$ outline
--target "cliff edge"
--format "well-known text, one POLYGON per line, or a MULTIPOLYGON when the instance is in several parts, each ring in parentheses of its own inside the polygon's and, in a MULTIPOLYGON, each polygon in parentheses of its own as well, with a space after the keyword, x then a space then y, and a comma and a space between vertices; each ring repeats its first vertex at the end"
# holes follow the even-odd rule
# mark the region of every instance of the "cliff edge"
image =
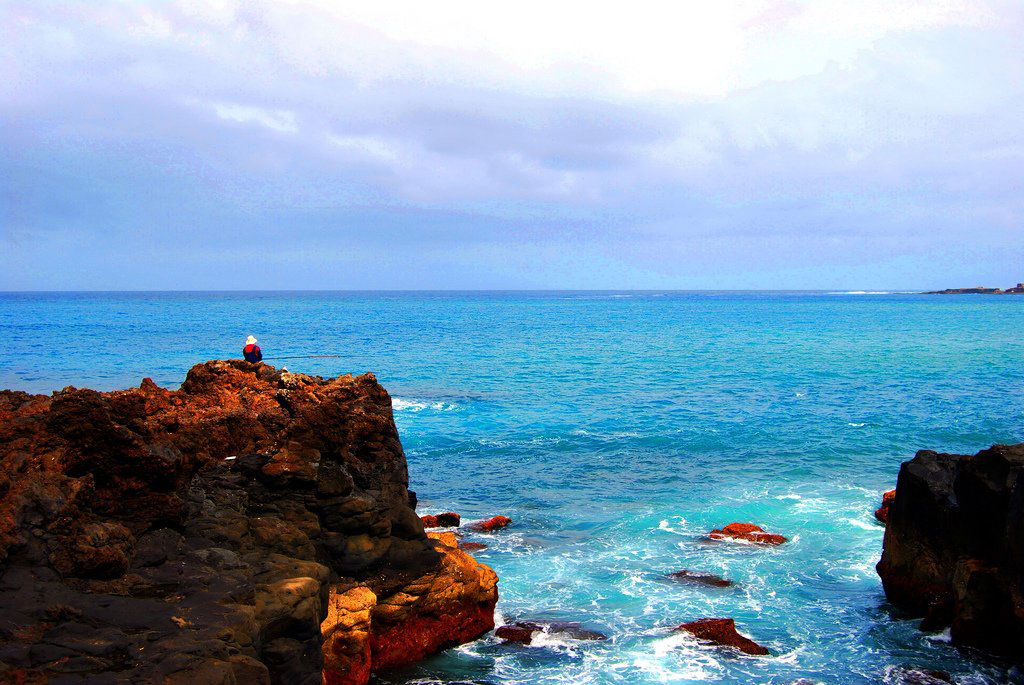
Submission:
POLYGON ((47 683, 196 683, 216 685, 263 683, 361 685, 372 671, 409 664, 443 648, 475 639, 493 628, 496 574, 459 549, 452 535, 427 535, 415 513, 415 495, 408 490, 407 465, 392 415, 390 397, 371 374, 326 380, 239 361, 216 361, 194 366, 179 391, 164 390, 147 379, 136 389, 106 393, 71 388, 46 396, 0 391, 0 682, 47 683))
POLYGON ((997 445, 971 456, 921 451, 901 467, 894 496, 889 506, 883 553, 877 568, 889 601, 923 618, 922 630, 940 630, 948 626, 954 643, 974 646, 1016 660, 1024 659, 1024 444, 1013 446, 997 445))

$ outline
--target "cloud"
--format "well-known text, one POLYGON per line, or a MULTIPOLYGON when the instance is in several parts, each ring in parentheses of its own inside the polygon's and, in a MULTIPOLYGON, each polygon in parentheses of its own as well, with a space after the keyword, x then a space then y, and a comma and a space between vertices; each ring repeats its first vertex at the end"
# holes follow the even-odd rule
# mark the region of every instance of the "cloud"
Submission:
POLYGON ((932 263, 968 270, 956 241, 970 240, 995 261, 985 268, 1005 281, 1024 255, 1020 187, 1024 145, 1018 113, 1024 103, 1024 14, 1014 3, 754 0, 717 3, 635 3, 614 8, 581 3, 451 4, 296 2, 7 3, 0 11, 6 43, 0 47, 1 200, 6 272, 0 287, 195 287, 232 276, 230 285, 292 287, 745 286, 754 270, 765 287, 836 286, 835 273, 888 279, 881 286, 922 283, 932 263), (149 253, 151 274, 106 268, 151 248, 179 260, 178 268, 149 253), (95 270, 72 277, 57 251, 85 256, 95 270), (387 266, 373 273, 353 268, 349 254, 387 266), (297 267, 295 255, 315 255, 316 270, 297 267))

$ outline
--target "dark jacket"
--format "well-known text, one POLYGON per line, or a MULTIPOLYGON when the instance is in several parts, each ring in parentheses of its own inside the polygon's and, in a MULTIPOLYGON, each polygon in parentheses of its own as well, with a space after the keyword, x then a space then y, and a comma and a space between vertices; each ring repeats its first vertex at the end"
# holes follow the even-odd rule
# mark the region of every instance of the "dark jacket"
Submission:
POLYGON ((262 359, 262 354, 259 346, 252 344, 254 345, 246 345, 243 349, 243 355, 246 361, 253 362, 260 362, 262 359))

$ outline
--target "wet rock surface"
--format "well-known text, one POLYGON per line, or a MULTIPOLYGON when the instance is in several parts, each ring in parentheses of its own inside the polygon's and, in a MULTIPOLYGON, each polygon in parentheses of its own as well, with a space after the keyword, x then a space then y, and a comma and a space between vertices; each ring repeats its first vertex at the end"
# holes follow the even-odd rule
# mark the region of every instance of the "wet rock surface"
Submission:
POLYGON ((696 571, 684 570, 668 574, 669 578, 677 582, 688 585, 695 585, 720 588, 729 587, 734 585, 733 581, 728 580, 714 574, 696 571))
POLYGON ((408 489, 406 462, 392 417, 390 398, 371 374, 327 380, 282 372, 262 364, 227 361, 194 366, 179 391, 165 391, 146 379, 138 389, 108 393, 70 388, 47 397, 0 391, 0 681, 120 683, 366 683, 373 670, 407 664, 447 646, 474 639, 492 629, 497 577, 459 549, 454 538, 425 534, 408 489))
POLYGON ((686 632, 694 636, 699 640, 718 646, 734 648, 744 653, 752 655, 766 655, 771 654, 769 650, 737 632, 734 620, 726 618, 704 618, 678 626, 675 630, 679 632, 686 632))
POLYGON ((997 445, 971 456, 922 451, 901 466, 895 494, 889 507, 883 553, 877 566, 888 600, 914 615, 923 616, 922 630, 940 630, 948 626, 954 644, 971 645, 1019 662, 1024 660, 1024 445, 1008 446, 997 445))
POLYGON ((564 622, 517 621, 513 623, 500 626, 495 632, 496 636, 507 642, 531 644, 539 633, 543 633, 559 638, 585 641, 606 640, 608 636, 600 632, 588 629, 578 623, 564 622))
POLYGON ((721 529, 717 529, 708 534, 708 538, 715 540, 730 539, 765 545, 777 545, 785 543, 788 539, 781 535, 769 533, 754 524, 744 523, 732 523, 721 529))
POLYGON ((458 527, 461 522, 461 518, 459 514, 452 512, 445 512, 435 515, 429 515, 421 516, 421 521, 425 529, 426 528, 451 527, 458 527))
POLYGON ((479 532, 492 532, 509 526, 512 522, 510 518, 499 515, 486 520, 474 523, 469 526, 470 529, 479 532))

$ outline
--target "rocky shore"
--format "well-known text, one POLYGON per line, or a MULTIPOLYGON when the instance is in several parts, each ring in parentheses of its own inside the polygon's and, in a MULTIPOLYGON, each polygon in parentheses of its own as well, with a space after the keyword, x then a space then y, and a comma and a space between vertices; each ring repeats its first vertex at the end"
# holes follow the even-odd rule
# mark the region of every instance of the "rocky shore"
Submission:
POLYGON ((195 366, 178 392, 161 389, 147 379, 136 389, 106 393, 69 388, 48 397, 0 391, 0 682, 42 683, 299 684, 359 685, 374 671, 406 665, 448 646, 472 640, 492 630, 497 591, 495 574, 463 551, 453 533, 425 533, 409 488, 406 462, 392 416, 390 397, 371 374, 325 380, 238 361, 218 361, 195 366))
POLYGON ((954 644, 969 645, 1019 661, 1024 653, 1024 444, 1013 446, 997 445, 971 456, 922 451, 901 466, 896 489, 886 508, 886 528, 882 558, 876 566, 889 601, 923 620, 920 628, 937 632, 948 627, 954 644))

